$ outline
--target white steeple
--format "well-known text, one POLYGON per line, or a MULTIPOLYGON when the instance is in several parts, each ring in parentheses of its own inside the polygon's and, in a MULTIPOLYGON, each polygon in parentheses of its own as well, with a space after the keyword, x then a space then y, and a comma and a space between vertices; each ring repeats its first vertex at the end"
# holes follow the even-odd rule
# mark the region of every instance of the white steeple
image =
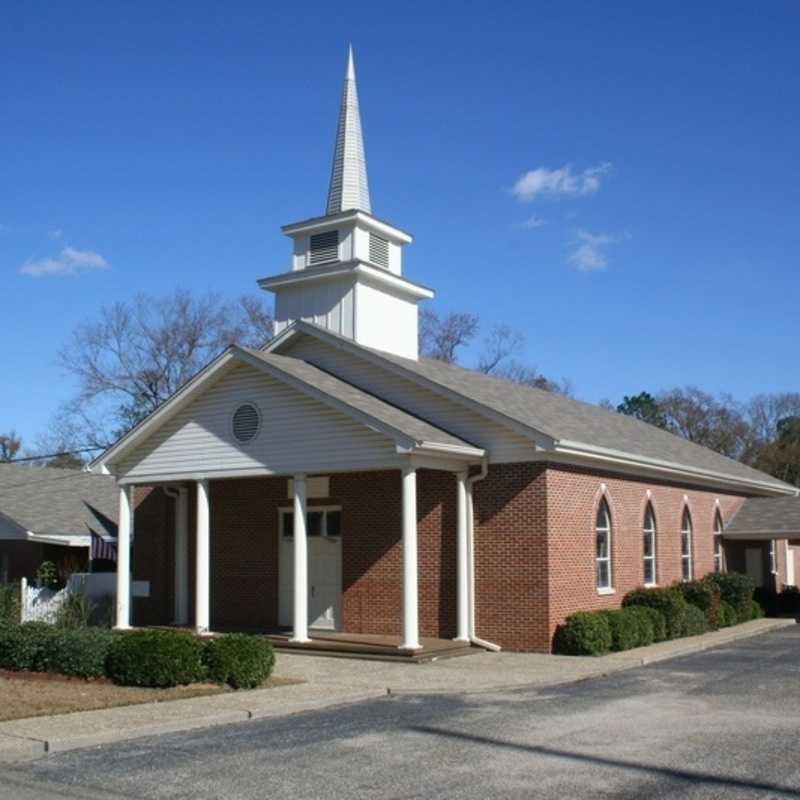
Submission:
POLYGON ((291 269, 260 280, 259 287, 275 293, 275 329, 276 335, 297 320, 311 322, 365 346, 413 359, 418 358, 418 303, 435 296, 431 289, 403 277, 403 248, 413 241, 409 234, 389 223, 372 216, 368 187, 352 50, 350 47, 339 119, 326 215, 283 226, 282 230, 293 242, 291 269))
POLYGON ((357 88, 352 47, 350 45, 341 103, 327 204, 326 214, 331 215, 350 210, 360 210, 371 214, 371 209, 357 88))

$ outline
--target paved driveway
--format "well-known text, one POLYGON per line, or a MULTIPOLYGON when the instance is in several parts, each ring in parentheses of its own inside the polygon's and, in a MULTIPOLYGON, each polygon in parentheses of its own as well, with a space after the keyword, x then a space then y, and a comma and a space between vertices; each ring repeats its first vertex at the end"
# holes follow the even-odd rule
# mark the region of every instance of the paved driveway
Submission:
POLYGON ((27 800, 49 797, 124 798, 545 798, 715 798, 800 797, 800 625, 776 632, 661 664, 553 689, 525 689, 482 694, 391 697, 333 709, 62 754, 4 771, 0 777, 0 797, 27 800))

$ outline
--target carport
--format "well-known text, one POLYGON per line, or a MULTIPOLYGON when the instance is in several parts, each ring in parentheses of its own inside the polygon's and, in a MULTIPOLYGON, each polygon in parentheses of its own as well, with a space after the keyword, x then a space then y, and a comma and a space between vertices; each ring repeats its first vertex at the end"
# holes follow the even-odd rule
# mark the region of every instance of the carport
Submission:
POLYGON ((724 530, 726 566, 729 571, 743 572, 753 578, 758 586, 775 589, 779 551, 783 546, 786 563, 786 585, 796 585, 794 547, 800 548, 800 497, 796 496, 748 498, 724 530))

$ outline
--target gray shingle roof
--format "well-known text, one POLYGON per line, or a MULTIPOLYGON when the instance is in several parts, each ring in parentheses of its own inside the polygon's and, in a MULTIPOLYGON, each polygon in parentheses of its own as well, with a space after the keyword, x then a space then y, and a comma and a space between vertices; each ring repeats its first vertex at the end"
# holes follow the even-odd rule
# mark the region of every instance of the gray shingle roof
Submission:
POLYGON ((557 441, 567 441, 615 451, 637 457, 668 462, 693 470, 701 470, 741 480, 772 484, 776 489, 783 490, 793 488, 767 474, 642 421, 583 401, 486 375, 477 371, 425 358, 416 361, 362 346, 310 323, 294 323, 298 330, 306 330, 335 338, 350 347, 363 350, 482 405, 516 422, 540 432, 557 441))
POLYGON ((760 533, 770 533, 775 534, 774 538, 783 538, 788 534, 796 534, 800 537, 800 497, 792 496, 757 498, 748 498, 725 529, 725 534, 742 535, 760 533))
POLYGON ((386 425, 418 443, 428 442, 459 447, 473 447, 475 446, 431 424, 304 361, 247 348, 241 348, 247 352, 289 376, 298 380, 310 387, 314 388, 386 425))
POLYGON ((85 535, 91 532, 116 536, 119 494, 113 477, 73 470, 53 468, 34 468, 12 464, 0 464, 0 513, 11 519, 25 530, 40 534, 58 534, 85 535))

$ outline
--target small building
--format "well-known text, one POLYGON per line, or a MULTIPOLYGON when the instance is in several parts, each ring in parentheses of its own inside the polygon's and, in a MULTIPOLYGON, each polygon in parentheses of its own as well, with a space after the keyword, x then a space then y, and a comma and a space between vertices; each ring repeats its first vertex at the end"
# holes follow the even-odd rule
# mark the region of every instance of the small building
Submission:
POLYGON ((768 475, 640 421, 582 402, 418 356, 418 308, 434 291, 404 276, 403 255, 412 235, 372 213, 352 52, 347 69, 325 214, 283 227, 292 244, 289 269, 258 282, 275 296, 276 335, 261 351, 232 346, 94 462, 93 469, 114 476, 120 488, 117 625, 175 623, 207 630, 286 630, 297 646, 332 632, 389 638, 404 652, 417 652, 426 637, 525 651, 549 652, 556 627, 573 611, 618 607, 628 590, 691 579, 733 564, 775 587, 794 580, 794 552, 783 535, 726 546, 725 528, 750 498, 786 498, 797 490, 768 475), (133 577, 150 582, 150 597, 130 605, 129 542, 135 529, 133 577))
POLYGON ((17 581, 22 578, 33 579, 42 561, 51 561, 63 578, 75 572, 115 570, 118 494, 115 482, 110 477, 77 470, 45 467, 39 468, 14 464, 0 464, 0 583, 17 581))

